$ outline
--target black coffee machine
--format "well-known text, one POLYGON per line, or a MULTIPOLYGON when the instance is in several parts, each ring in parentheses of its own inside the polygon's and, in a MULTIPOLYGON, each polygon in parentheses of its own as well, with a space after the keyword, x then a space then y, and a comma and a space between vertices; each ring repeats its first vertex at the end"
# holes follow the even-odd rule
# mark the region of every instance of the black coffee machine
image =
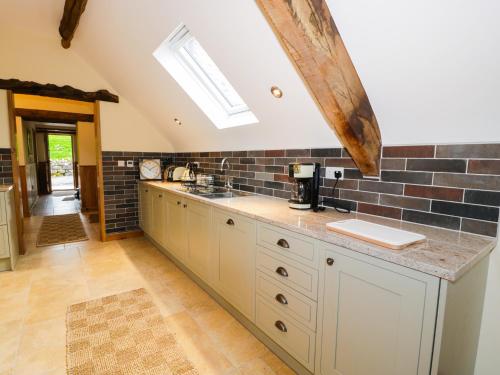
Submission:
POLYGON ((304 210, 312 208, 315 212, 318 211, 319 199, 320 173, 320 163, 291 163, 289 166, 289 177, 293 179, 291 198, 289 201, 289 207, 291 208, 304 210))

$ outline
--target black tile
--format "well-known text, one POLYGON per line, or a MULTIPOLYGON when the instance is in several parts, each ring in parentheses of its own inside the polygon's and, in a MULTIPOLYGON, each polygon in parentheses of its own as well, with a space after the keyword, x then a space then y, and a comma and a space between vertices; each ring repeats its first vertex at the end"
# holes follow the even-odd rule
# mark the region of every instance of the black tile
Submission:
POLYGON ((381 193, 394 194, 400 195, 403 194, 403 184, 397 183, 391 183, 375 181, 364 180, 359 182, 359 190, 377 192, 381 193))
POLYGON ((264 181, 264 187, 274 189, 283 190, 284 188, 284 184, 280 182, 270 181, 264 181))
POLYGON ((311 157, 341 157, 341 149, 339 148, 325 148, 323 149, 312 149, 311 152, 311 157))
POLYGON ((475 190, 465 190, 465 196, 464 201, 467 203, 471 203, 492 206, 500 206, 500 192, 487 191, 475 190))
POLYGON ((467 219, 462 219, 461 231, 466 232, 483 235, 493 237, 497 237, 497 223, 480 221, 479 220, 467 219))
POLYGON ((406 170, 419 171, 444 172, 465 173, 467 168, 467 164, 466 160, 454 159, 407 159, 406 170))
POLYGON ((460 218, 452 216, 443 215, 425 212, 420 211, 406 210, 406 208, 403 212, 402 220, 411 222, 433 226, 436 226, 449 229, 456 230, 460 230, 460 218))
POLYGON ((397 171, 381 171, 381 177, 382 181, 390 182, 413 183, 413 184, 428 185, 432 184, 432 173, 424 172, 419 172, 397 171))
POLYGON ((442 201, 433 201, 432 203, 431 210, 432 212, 444 214, 488 221, 492 221, 497 222, 499 215, 499 209, 496 207, 490 207, 477 205, 458 203, 442 201))

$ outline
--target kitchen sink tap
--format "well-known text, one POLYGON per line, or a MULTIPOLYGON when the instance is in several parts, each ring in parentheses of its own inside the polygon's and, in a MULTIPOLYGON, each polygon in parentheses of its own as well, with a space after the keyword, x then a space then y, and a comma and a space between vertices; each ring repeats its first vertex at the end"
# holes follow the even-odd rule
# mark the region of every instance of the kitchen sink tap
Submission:
POLYGON ((221 160, 220 168, 220 172, 224 173, 224 178, 225 182, 224 187, 228 189, 229 190, 233 188, 232 180, 232 176, 230 176, 227 174, 231 169, 231 165, 227 157, 221 160), (226 167, 226 168, 223 167, 227 166, 226 167))

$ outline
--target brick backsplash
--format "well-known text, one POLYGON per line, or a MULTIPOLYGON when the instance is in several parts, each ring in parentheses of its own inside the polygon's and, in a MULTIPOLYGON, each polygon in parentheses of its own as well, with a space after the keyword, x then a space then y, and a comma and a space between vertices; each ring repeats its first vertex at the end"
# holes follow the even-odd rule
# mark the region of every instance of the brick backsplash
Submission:
POLYGON ((12 169, 11 148, 0 148, 0 184, 9 185, 13 183, 12 169))
POLYGON ((199 161, 201 172, 220 176, 219 164, 224 156, 230 158, 235 189, 286 199, 290 196, 291 184, 287 174, 287 164, 293 162, 320 162, 322 167, 320 198, 325 206, 331 206, 334 180, 324 178, 326 166, 340 166, 345 168, 344 180, 340 181, 334 199, 350 206, 352 210, 369 214, 490 236, 496 236, 500 202, 500 144, 479 144, 471 145, 454 145, 390 146, 383 148, 380 178, 364 178, 344 148, 203 152, 165 154, 103 152, 105 184, 106 226, 108 232, 136 229, 138 222, 136 181, 138 177, 137 167, 132 171, 128 168, 118 168, 115 161, 133 158, 137 161, 143 157, 161 157, 165 165, 172 163, 183 165, 189 161, 199 161))

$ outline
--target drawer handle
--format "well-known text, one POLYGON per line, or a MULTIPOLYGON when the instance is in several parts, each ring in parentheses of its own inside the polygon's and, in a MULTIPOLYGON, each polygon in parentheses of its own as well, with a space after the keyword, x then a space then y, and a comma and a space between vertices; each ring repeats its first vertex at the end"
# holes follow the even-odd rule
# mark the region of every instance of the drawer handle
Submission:
POLYGON ((159 194, 158 197, 161 198, 164 196, 161 194, 159 194))
POLYGON ((280 239, 277 241, 277 245, 283 248, 287 248, 286 249, 290 248, 289 243, 284 239, 280 239))
POLYGON ((146 193, 150 190, 146 189, 145 192, 146 193))
POLYGON ((233 220, 233 218, 232 220, 231 218, 227 220, 226 224, 229 225, 234 226, 235 224, 233 220))
POLYGON ((182 203, 179 201, 177 201, 177 205, 180 205, 182 203))
POLYGON ((287 328, 285 324, 281 321, 279 320, 275 322, 275 327, 282 332, 286 333, 287 332, 287 328))
POLYGON ((285 268, 280 266, 280 267, 277 268, 275 272, 281 276, 286 277, 288 277, 288 273, 286 269, 285 268))
POLYGON ((183 207, 186 208, 187 208, 187 204, 184 204, 183 207))
POLYGON ((278 293, 275 298, 279 303, 283 305, 287 305, 288 303, 287 299, 286 298, 283 294, 279 293, 278 293))
POLYGON ((332 258, 328 258, 327 257, 326 262, 329 266, 332 266, 334 263, 334 259, 332 258))

